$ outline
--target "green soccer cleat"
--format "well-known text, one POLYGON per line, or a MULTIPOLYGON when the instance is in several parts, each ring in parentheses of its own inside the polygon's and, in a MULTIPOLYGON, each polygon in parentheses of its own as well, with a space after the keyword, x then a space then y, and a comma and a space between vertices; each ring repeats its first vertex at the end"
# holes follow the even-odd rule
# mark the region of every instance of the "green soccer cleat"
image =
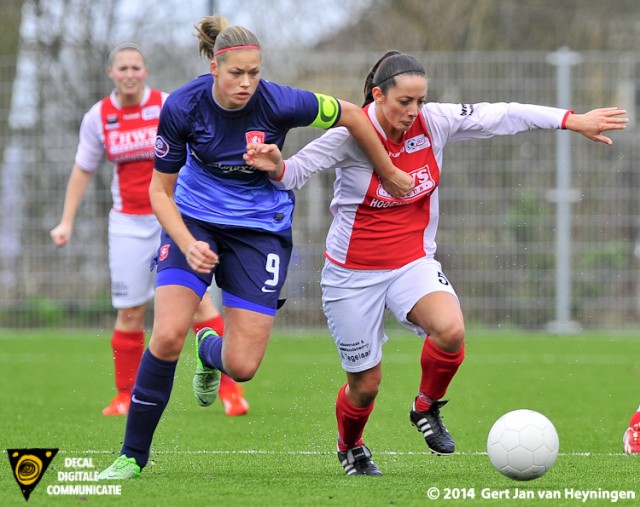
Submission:
POLYGON ((192 384, 194 395, 199 406, 203 407, 207 407, 213 404, 217 397, 220 386, 220 380, 221 374, 220 370, 212 368, 206 368, 201 361, 199 354, 199 346, 202 340, 208 336, 218 336, 218 334, 210 328, 203 328, 197 333, 195 341, 197 365, 192 384))
POLYGON ((129 458, 123 454, 116 459, 111 466, 101 472, 98 476, 98 480, 122 480, 139 478, 141 470, 134 457, 129 458))

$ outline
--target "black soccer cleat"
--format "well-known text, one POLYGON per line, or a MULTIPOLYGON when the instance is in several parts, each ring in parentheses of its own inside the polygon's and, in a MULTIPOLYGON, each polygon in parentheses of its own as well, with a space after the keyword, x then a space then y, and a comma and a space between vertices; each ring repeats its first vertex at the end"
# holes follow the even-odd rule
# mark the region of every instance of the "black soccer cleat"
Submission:
POLYGON ((443 401, 434 401, 426 412, 417 412, 415 409, 415 401, 409 414, 411 423, 423 434, 426 443, 432 453, 439 455, 448 455, 454 453, 455 447, 453 439, 442 421, 439 408, 443 406, 449 401, 445 400, 443 401))
POLYGON ((344 452, 338 451, 338 457, 347 475, 368 475, 379 476, 383 474, 371 459, 372 454, 368 448, 363 443, 363 445, 350 449, 344 452))

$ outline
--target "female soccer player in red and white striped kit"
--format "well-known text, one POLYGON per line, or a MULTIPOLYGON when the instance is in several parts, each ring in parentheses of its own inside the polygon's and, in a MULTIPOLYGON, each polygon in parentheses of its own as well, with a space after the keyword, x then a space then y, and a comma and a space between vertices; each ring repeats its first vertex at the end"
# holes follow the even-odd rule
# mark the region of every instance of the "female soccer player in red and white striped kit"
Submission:
MULTIPOLYGON (((151 208, 148 190, 153 170, 156 132, 161 109, 167 96, 165 92, 149 88, 145 83, 148 73, 142 48, 136 43, 123 43, 114 48, 109 56, 108 73, 115 87, 111 94, 98 102, 85 115, 81 125, 75 162, 68 182, 61 222, 49 233, 56 246, 63 247, 70 241, 78 208, 104 153, 115 164, 112 185, 113 206, 109 214, 108 232, 112 303, 117 312, 111 343, 113 353, 117 394, 103 411, 103 415, 124 415, 128 413, 132 389, 145 344, 144 322, 147 304, 153 297, 155 273, 150 267, 160 245, 161 228, 151 208)), ((222 375, 219 395, 228 415, 241 415, 247 412, 248 404, 244 398, 242 389, 231 378, 222 375)), ((213 304, 209 295, 205 295, 194 317, 193 329, 195 333, 208 326, 223 336, 224 320, 213 304)))
POLYGON ((336 403, 339 460, 347 475, 382 475, 362 437, 381 383, 382 346, 388 339, 384 327, 384 312, 388 308, 398 321, 424 339, 420 360, 421 374, 416 396, 409 411, 410 422, 421 432, 430 450, 439 455, 454 453, 454 442, 440 416, 440 408, 447 402, 442 400, 464 357, 464 321, 457 295, 435 257, 435 238, 439 216, 438 187, 443 166, 443 149, 448 142, 512 134, 535 129, 568 129, 578 132, 595 141, 612 144, 603 131, 622 129, 628 120, 619 116, 626 112, 614 107, 578 114, 563 109, 515 103, 442 104, 426 102, 428 82, 424 67, 412 56, 392 51, 383 56, 371 70, 365 83, 365 110, 395 165, 414 176, 415 189, 403 198, 395 198, 385 192, 371 166, 344 129, 331 130, 283 163, 274 145, 249 145, 246 157, 248 163, 268 172, 273 184, 282 189, 299 188, 317 171, 336 167, 334 195, 330 208, 334 216, 326 242, 326 260, 322 275, 323 307, 348 380, 339 391, 336 403))

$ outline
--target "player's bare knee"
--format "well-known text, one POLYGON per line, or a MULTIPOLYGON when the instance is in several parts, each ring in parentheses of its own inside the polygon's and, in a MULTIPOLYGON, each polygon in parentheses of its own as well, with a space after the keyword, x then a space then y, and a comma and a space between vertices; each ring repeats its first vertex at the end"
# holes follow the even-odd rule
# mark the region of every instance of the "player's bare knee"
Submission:
POLYGON ((465 329, 462 323, 453 325, 447 334, 447 342, 451 350, 456 351, 460 349, 463 345, 465 336, 465 329))
POLYGON ((376 386, 375 388, 371 388, 364 391, 360 392, 358 398, 358 406, 367 406, 374 402, 377 396, 378 392, 378 388, 376 386))
POLYGON ((176 360, 180 355, 183 349, 186 337, 186 333, 180 331, 169 327, 165 328, 159 327, 160 328, 155 328, 149 342, 149 347, 152 354, 158 358, 164 360, 176 360))
POLYGON ((136 330, 144 328, 145 310, 145 305, 129 308, 122 308, 118 309, 116 319, 116 327, 125 330, 136 330))
POLYGON ((430 336, 431 341, 440 348, 449 352, 456 352, 464 345, 465 331, 463 323, 454 323, 439 332, 431 333, 430 336))
POLYGON ((369 406, 375 399, 379 391, 380 379, 376 376, 370 376, 372 377, 360 379, 358 382, 353 382, 349 384, 350 394, 352 398, 358 406, 369 406))
POLYGON ((246 364, 235 364, 227 365, 225 362, 225 373, 235 381, 238 382, 247 382, 253 378, 258 368, 258 365, 246 364))

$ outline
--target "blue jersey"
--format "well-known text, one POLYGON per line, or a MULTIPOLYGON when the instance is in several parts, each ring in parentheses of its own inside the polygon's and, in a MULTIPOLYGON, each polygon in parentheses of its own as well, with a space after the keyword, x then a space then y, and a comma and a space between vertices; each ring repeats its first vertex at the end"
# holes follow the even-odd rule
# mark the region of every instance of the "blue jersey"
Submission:
POLYGON ((161 112, 156 143, 155 170, 166 173, 179 173, 175 190, 175 202, 183 215, 210 223, 256 228, 272 231, 281 231, 290 227, 294 204, 293 192, 277 190, 270 182, 266 174, 247 165, 243 159, 247 142, 260 142, 277 145, 282 150, 286 135, 291 128, 314 125, 330 126, 338 120, 340 112, 337 99, 261 80, 254 95, 243 108, 235 110, 224 109, 212 99, 213 76, 208 74, 199 77, 169 95, 161 112), (327 100, 335 107, 331 122, 327 124, 326 104, 327 100))

